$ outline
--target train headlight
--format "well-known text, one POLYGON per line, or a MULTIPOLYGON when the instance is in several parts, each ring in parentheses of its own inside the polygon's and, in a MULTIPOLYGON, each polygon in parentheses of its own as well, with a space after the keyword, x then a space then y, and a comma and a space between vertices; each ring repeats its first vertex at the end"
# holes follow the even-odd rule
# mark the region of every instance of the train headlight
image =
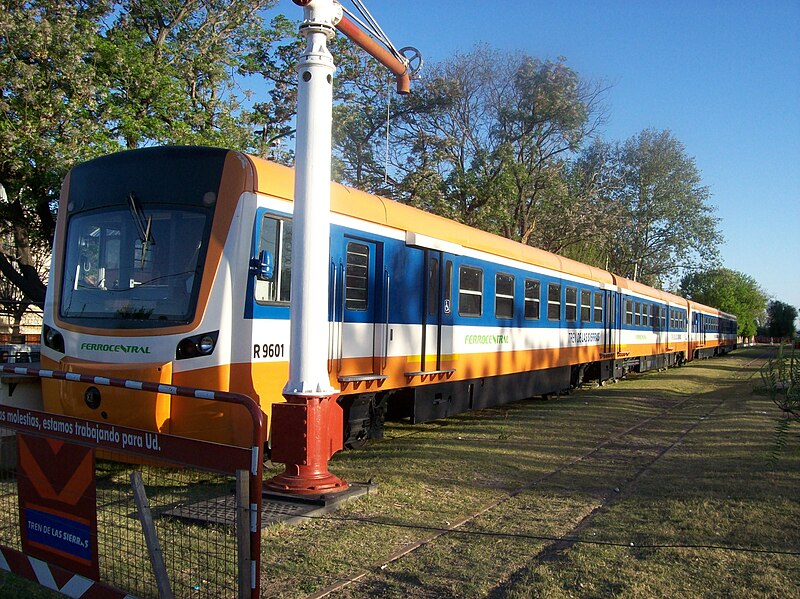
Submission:
POLYGON ((215 346, 215 339, 208 335, 204 335, 199 341, 197 345, 199 352, 204 355, 208 355, 212 353, 215 346))
POLYGON ((215 348, 218 337, 218 330, 210 333, 206 333, 182 339, 178 344, 176 350, 176 359, 178 360, 203 356, 211 355, 215 348))
POLYGON ((43 338, 45 346, 46 346, 58 352, 63 353, 65 352, 64 340, 62 334, 48 325, 43 325, 43 338))

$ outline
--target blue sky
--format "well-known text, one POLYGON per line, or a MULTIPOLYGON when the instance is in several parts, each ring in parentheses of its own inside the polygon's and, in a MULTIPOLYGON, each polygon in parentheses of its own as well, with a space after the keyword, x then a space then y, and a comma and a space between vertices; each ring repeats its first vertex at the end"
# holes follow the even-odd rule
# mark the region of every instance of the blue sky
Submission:
MULTIPOLYGON (((602 79, 613 84, 606 97, 608 121, 601 131, 606 141, 622 141, 647 128, 671 130, 694 159, 711 194, 726 242, 721 249, 723 265, 752 276, 773 297, 800 308, 800 42, 800 0, 722 1, 698 0, 640 1, 566 0, 559 2, 448 0, 363 0, 397 48, 409 45, 419 48, 427 62, 439 62, 457 51, 467 52, 480 41, 498 49, 521 50, 541 59, 567 58, 567 64, 587 79, 602 79)), ((302 11, 289 0, 282 0, 278 7, 292 18, 300 18, 302 11)))

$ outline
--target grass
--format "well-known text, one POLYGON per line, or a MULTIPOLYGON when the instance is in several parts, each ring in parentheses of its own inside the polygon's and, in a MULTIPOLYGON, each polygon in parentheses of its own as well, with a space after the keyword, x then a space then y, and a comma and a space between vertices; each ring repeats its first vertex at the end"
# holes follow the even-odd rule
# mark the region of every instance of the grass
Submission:
POLYGON ((351 503, 331 517, 310 522, 298 528, 277 528, 265 532, 263 595, 267 597, 302 597, 357 573, 365 574, 356 582, 334 592, 332 597, 509 597, 794 596, 800 584, 800 556, 736 551, 721 547, 800 553, 797 531, 800 466, 796 444, 772 470, 768 465, 777 410, 768 399, 752 395, 752 374, 757 372, 759 348, 665 372, 643 374, 609 387, 583 390, 550 402, 528 401, 425 425, 392 425, 385 440, 360 451, 338 454, 330 464, 333 472, 355 481, 372 478, 379 486, 379 494, 351 503), (433 531, 413 526, 446 527, 495 504, 460 527, 387 564, 388 558, 407 544, 432 536, 433 531))
MULTIPOLYGON (((552 401, 530 400, 422 425, 388 424, 385 439, 360 450, 338 453, 330 463, 331 471, 352 481, 374 480, 379 492, 349 503, 331 515, 296 526, 272 526, 263 532, 262 596, 267 597, 306 597, 348 578, 359 579, 330 593, 332 597, 665 597, 669 596, 790 597, 800 588, 800 504, 800 456, 797 439, 791 438, 779 462, 769 464, 778 409, 768 398, 751 393, 765 349, 755 348, 665 372, 641 374, 607 387, 585 389, 552 401)), ((18 579, 5 575, 0 576, 0 597, 37 596, 17 589, 18 579)))

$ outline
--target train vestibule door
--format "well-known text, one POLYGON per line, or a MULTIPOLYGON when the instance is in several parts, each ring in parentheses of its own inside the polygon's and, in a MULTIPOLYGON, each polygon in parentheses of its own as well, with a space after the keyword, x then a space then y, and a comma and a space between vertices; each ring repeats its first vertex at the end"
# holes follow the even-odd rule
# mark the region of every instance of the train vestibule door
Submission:
POLYGON ((616 355, 619 349, 620 321, 620 295, 616 292, 608 289, 604 291, 604 336, 603 354, 607 356, 616 355))
POLYGON ((340 382, 353 382, 383 380, 388 377, 383 373, 388 361, 390 273, 384 266, 383 246, 381 242, 346 236, 344 240, 344 251, 331 267, 331 329, 329 333, 329 352, 332 366, 340 382))
POLYGON ((705 346, 706 344, 707 327, 708 323, 708 317, 703 314, 699 314, 698 317, 700 324, 700 342, 701 346, 705 346))
POLYGON ((442 368, 442 335, 444 320, 444 313, 450 314, 451 302, 449 297, 445 297, 445 293, 448 283, 447 279, 452 279, 452 261, 445 263, 442 251, 425 249, 425 264, 423 285, 421 342, 420 355, 420 372, 440 372, 442 368))

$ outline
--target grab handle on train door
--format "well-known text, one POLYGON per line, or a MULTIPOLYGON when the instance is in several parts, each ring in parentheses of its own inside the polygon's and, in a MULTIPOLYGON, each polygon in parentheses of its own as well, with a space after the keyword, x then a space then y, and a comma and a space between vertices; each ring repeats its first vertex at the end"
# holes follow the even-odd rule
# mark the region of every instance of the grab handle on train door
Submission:
POLYGON ((328 354, 328 372, 332 372, 333 365, 335 341, 334 337, 336 330, 336 299, 338 276, 335 262, 331 260, 329 272, 332 284, 331 293, 329 300, 329 307, 331 315, 331 319, 329 323, 328 354))
POLYGON ((345 266, 340 262, 339 264, 339 268, 341 275, 341 290, 340 295, 341 299, 340 304, 340 317, 337 322, 338 334, 337 372, 341 371, 343 355, 343 323, 345 315, 346 298, 345 287, 345 266))
POLYGON ((384 293, 385 303, 385 320, 384 343, 383 368, 386 368, 388 362, 389 340, 390 305, 390 275, 387 269, 384 272, 384 283, 385 289, 384 293))

